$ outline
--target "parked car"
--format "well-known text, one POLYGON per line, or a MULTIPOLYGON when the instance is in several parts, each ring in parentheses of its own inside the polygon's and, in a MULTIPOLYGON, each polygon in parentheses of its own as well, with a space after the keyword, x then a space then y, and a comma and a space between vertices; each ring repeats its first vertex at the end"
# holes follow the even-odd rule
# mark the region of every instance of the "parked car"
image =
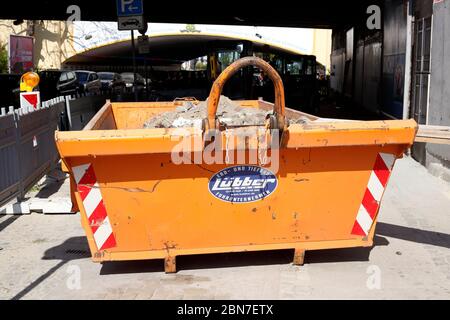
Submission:
POLYGON ((143 92, 145 88, 145 80, 140 74, 136 74, 136 82, 134 79, 134 73, 130 72, 126 72, 121 74, 122 79, 125 83, 127 92, 134 92, 135 90, 139 93, 143 92))
POLYGON ((126 85, 120 74, 111 72, 99 72, 97 73, 100 79, 102 87, 101 88, 102 92, 107 94, 120 95, 124 93, 125 91, 125 87, 126 85))
POLYGON ((17 74, 0 74, 0 107, 7 107, 12 106, 19 107, 19 84, 21 75, 17 74))
POLYGON ((80 70, 78 71, 67 71, 62 73, 60 77, 57 85, 57 89, 59 93, 63 95, 87 93, 88 94, 100 94, 101 88, 101 84, 100 80, 98 76, 95 72, 89 71, 80 70))
POLYGON ((48 69, 48 70, 39 71, 38 73, 40 80, 38 88, 40 92, 41 98, 42 101, 47 100, 54 98, 58 95, 57 88, 57 84, 62 72, 59 70, 48 69))

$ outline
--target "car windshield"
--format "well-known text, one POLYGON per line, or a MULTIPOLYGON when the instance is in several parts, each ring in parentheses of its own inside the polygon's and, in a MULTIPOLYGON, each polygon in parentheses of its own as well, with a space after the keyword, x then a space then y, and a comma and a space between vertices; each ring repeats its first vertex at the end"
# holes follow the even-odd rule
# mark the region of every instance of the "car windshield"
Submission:
POLYGON ((88 75, 90 75, 86 72, 75 72, 77 76, 78 81, 81 83, 86 83, 87 81, 88 75))
POLYGON ((123 80, 127 82, 133 82, 134 77, 133 73, 124 73, 122 74, 121 75, 123 80))
POLYGON ((58 79, 60 77, 61 73, 62 72, 54 71, 40 71, 42 72, 38 72, 38 74, 40 77, 41 78, 54 78, 58 79))
POLYGON ((99 78, 102 80, 113 80, 113 73, 98 73, 99 78))

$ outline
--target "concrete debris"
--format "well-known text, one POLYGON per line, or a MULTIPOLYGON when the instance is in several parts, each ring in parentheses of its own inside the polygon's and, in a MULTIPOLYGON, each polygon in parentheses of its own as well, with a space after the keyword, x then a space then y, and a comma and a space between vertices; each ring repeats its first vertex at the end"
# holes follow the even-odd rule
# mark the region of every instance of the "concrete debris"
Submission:
MULTIPOLYGON (((188 101, 182 106, 178 107, 173 111, 165 112, 151 118, 144 124, 144 128, 169 128, 192 127, 201 128, 202 120, 207 117, 207 101, 203 101, 197 104, 188 101)), ((217 113, 220 122, 226 126, 261 126, 265 124, 266 117, 270 112, 256 108, 246 107, 242 107, 225 96, 221 96, 219 102, 217 113)), ((303 123, 309 120, 305 118, 300 119, 292 119, 291 123, 303 123)))

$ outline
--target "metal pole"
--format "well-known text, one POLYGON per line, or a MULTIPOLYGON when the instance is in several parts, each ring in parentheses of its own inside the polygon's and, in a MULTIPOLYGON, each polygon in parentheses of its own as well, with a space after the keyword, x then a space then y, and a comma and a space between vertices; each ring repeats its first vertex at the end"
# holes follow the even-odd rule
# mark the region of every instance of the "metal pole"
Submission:
POLYGON ((69 96, 65 96, 65 107, 66 117, 68 120, 68 131, 71 131, 72 129, 72 123, 71 114, 70 103, 71 97, 69 96))
POLYGON ((136 73, 137 75, 136 68, 136 58, 135 47, 134 34, 134 30, 131 30, 132 51, 133 67, 133 71, 134 77, 133 82, 134 98, 136 103, 138 100, 138 94, 136 86, 136 73))
POLYGON ((412 47, 413 43, 412 41, 413 29, 412 31, 414 15, 413 14, 412 5, 411 1, 407 1, 407 27, 406 42, 405 65, 405 74, 404 87, 403 94, 404 94, 403 101, 403 119, 409 119, 411 116, 410 112, 411 104, 411 90, 412 90, 411 86, 412 82, 411 78, 412 68, 412 56, 413 58, 412 47))
POLYGON ((145 85, 146 95, 146 99, 148 102, 149 94, 149 86, 148 79, 149 81, 148 72, 147 60, 145 57, 144 61, 145 75, 145 85))

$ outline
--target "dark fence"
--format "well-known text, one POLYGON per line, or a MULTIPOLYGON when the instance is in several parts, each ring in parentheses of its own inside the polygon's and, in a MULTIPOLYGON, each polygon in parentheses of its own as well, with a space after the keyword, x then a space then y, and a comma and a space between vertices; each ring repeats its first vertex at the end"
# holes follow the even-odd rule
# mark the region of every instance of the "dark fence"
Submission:
POLYGON ((15 117, 13 110, 11 110, 7 115, 5 109, 2 109, 2 113, 0 115, 0 206, 3 201, 19 193, 21 181, 20 176, 19 156, 18 153, 19 149, 17 141, 17 131, 15 117))
POLYGON ((59 160, 59 155, 56 148, 54 137, 55 130, 81 130, 106 101, 102 96, 85 96, 83 97, 59 97, 43 102, 38 109, 27 109, 1 108, 0 119, 0 207, 16 196, 20 202, 25 196, 26 192, 56 165, 59 160))
POLYGON ((34 110, 15 109, 9 108, 7 113, 4 107, 1 109, 0 120, 0 206, 15 196, 22 200, 28 190, 57 163, 59 159, 54 140, 54 132, 58 128, 59 114, 63 111, 65 106, 64 99, 61 97, 50 103, 46 103, 34 110))
POLYGON ((62 121, 66 121, 65 126, 66 130, 82 130, 84 127, 104 104, 106 99, 102 96, 94 96, 83 96, 71 97, 67 96, 65 99, 66 105, 65 113, 62 115, 63 117, 62 121))

